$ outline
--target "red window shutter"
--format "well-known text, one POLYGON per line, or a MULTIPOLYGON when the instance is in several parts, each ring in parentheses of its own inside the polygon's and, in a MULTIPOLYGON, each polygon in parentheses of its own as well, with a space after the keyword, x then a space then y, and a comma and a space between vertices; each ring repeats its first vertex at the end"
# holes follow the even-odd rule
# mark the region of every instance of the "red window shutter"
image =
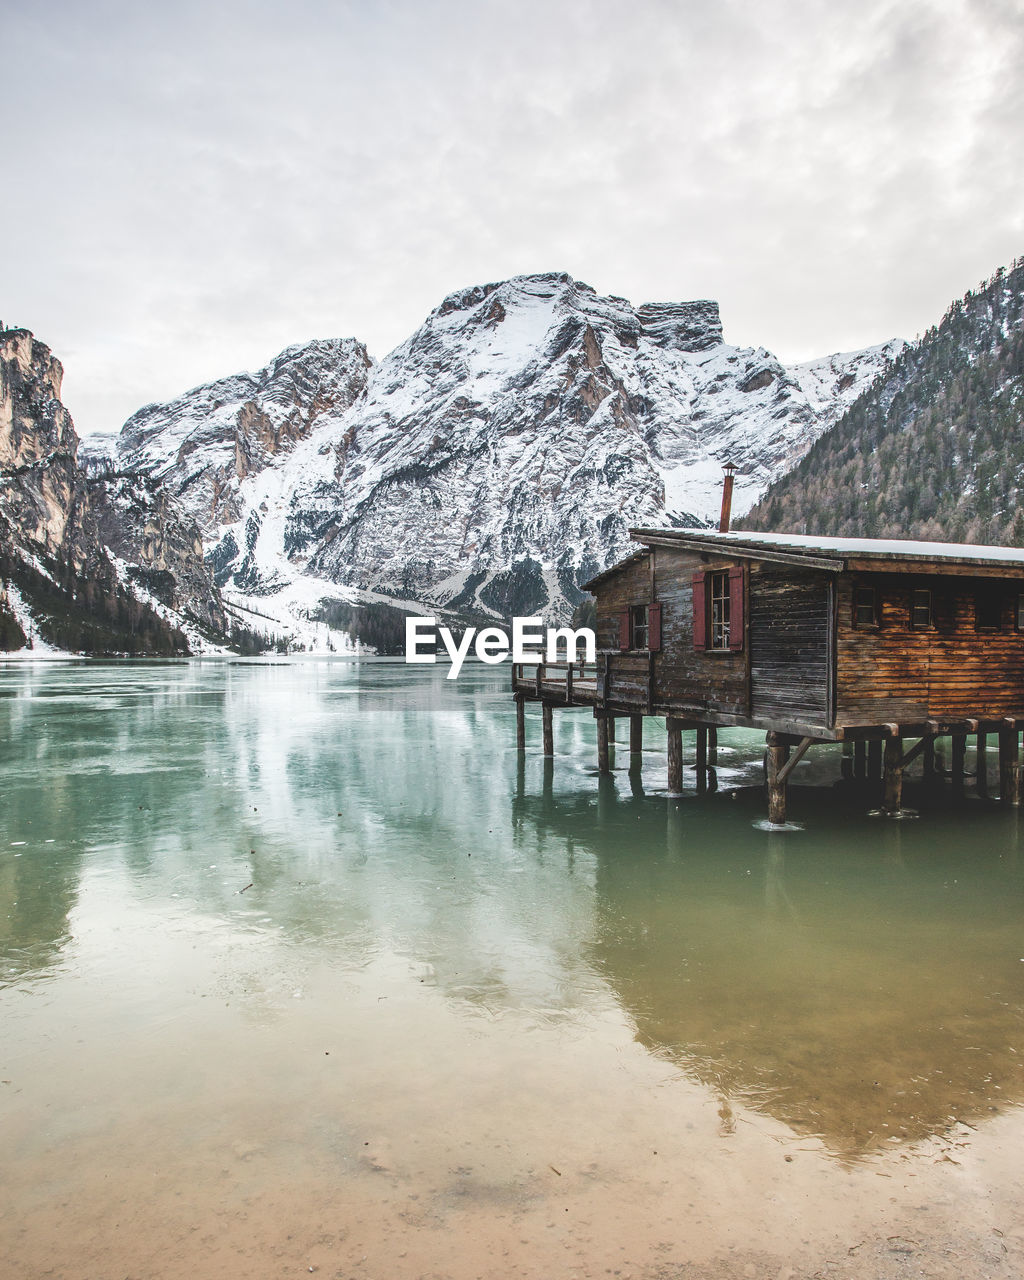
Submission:
POLYGON ((742 650, 744 645, 744 632, 745 628, 744 607, 745 598, 744 587, 744 571, 742 567, 729 569, 730 614, 729 631, 729 649, 733 651, 742 650))
POLYGON ((651 653, 661 650, 661 611, 662 607, 660 603, 649 605, 648 624, 648 648, 651 653))
POLYGON ((630 648, 630 619, 628 609, 619 613, 619 647, 621 651, 628 651, 630 648))
POLYGON ((693 600, 693 643, 695 649, 707 649, 707 614, 706 591, 706 576, 703 572, 692 574, 693 600))

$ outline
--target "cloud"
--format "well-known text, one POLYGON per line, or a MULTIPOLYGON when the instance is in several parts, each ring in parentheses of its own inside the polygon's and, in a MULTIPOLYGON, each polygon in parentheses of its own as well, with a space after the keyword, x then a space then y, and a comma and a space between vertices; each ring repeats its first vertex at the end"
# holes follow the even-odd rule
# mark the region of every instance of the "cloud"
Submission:
POLYGON ((938 318, 948 301, 1021 251, 1021 64, 1024 8, 1007 0, 708 3, 468 0, 144 5, 47 3, 5 6, 8 192, 0 207, 7 257, 0 315, 30 327, 66 362, 66 398, 81 430, 113 429, 141 403, 265 360, 291 341, 354 333, 379 356, 401 341, 451 289, 524 271, 559 269, 634 301, 717 296, 730 340, 767 345, 789 360, 916 333, 938 318))

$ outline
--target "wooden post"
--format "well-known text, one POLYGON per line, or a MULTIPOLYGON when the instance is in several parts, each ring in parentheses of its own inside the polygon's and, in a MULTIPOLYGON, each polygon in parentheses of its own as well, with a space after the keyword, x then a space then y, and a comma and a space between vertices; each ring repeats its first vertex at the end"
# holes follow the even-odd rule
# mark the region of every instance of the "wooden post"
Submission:
POLYGON ((614 747, 616 739, 615 738, 615 717, 610 714, 607 716, 608 724, 608 739, 610 746, 614 747))
POLYGON ((1008 725, 999 730, 1000 795, 1000 801, 1003 806, 1019 807, 1019 737, 1015 722, 1012 728, 1008 725))
POLYGON ((553 717, 551 704, 544 702, 542 706, 543 751, 544 757, 553 757, 554 753, 553 746, 553 717))
POLYGON ((610 774, 609 761, 608 717, 602 713, 596 716, 597 726, 598 764, 599 774, 606 775, 610 774))
POLYGON ((854 775, 857 780, 862 781, 866 778, 866 742, 858 739, 855 743, 855 756, 854 775))
POLYGON ((643 716, 640 714, 632 714, 630 717, 630 753, 633 755, 638 755, 642 752, 643 732, 643 716))
POLYGON ((926 783, 931 784, 935 781, 936 767, 935 769, 935 738, 933 734, 929 734, 926 739, 923 755, 923 763, 922 767, 924 779, 926 783))
POLYGON ((786 821, 786 806, 787 790, 785 782, 779 782, 778 776, 784 764, 788 751, 778 734, 770 731, 767 735, 766 768, 766 777, 768 797, 768 820, 774 825, 783 825, 786 821))
POLYGON ((966 734, 958 733, 952 735, 952 767, 951 771, 952 787, 954 797, 961 798, 964 792, 964 783, 966 748, 966 734))
POLYGON ((706 726, 699 725, 696 732, 696 782, 698 795, 706 795, 707 787, 707 765, 708 743, 708 730, 706 726))
POLYGON ((976 789, 979 796, 986 798, 989 796, 987 770, 987 734, 979 731, 977 735, 976 760, 976 789))
POLYGON ((683 789, 683 771, 681 729, 678 720, 671 718, 667 718, 668 756, 668 788, 670 793, 676 795, 681 794, 683 789))
POLYGON ((713 769, 717 768, 718 761, 717 756, 717 748, 718 744, 717 733, 717 727, 713 726, 708 726, 708 768, 713 769))
POLYGON ((853 777, 854 763, 853 764, 854 745, 852 741, 844 740, 842 744, 841 773, 841 777, 843 781, 851 781, 853 777))
POLYGON ((879 781, 883 775, 883 745, 881 739, 873 739, 868 741, 868 777, 870 781, 879 781))
POLYGON ((525 699, 520 693, 515 696, 516 710, 517 750, 521 752, 525 750, 526 746, 525 705, 525 699))
POLYGON ((903 774, 902 765, 902 739, 898 737, 891 737, 886 740, 884 750, 884 794, 883 807, 886 814, 896 816, 901 811, 903 774))

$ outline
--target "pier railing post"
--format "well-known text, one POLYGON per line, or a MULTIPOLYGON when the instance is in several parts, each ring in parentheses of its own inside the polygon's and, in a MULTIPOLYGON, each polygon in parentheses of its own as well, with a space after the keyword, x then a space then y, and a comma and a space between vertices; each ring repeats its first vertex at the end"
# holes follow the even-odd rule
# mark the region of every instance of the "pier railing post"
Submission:
POLYGON ((526 745, 525 712, 525 697, 518 692, 515 697, 516 709, 516 720, 517 750, 521 752, 525 751, 526 745))

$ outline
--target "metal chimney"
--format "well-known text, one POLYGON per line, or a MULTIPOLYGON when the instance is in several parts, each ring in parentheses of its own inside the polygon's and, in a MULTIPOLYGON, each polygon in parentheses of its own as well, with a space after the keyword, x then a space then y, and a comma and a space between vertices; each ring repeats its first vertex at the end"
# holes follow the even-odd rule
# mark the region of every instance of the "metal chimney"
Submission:
POLYGON ((731 512, 731 505, 734 479, 735 465, 730 462, 724 465, 724 480, 719 532, 725 533, 729 532, 731 512))

